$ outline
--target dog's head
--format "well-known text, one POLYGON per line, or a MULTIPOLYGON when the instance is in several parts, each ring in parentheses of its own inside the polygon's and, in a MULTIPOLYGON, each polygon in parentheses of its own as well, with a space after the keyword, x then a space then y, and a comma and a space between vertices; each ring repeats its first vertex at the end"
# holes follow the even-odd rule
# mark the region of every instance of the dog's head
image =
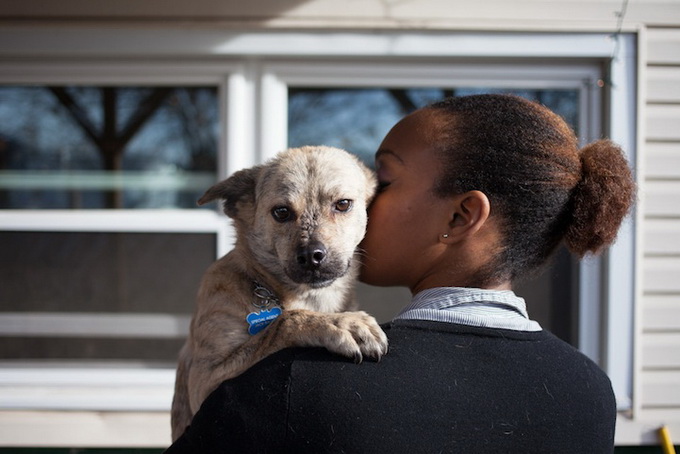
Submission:
POLYGON ((209 189, 198 203, 203 204, 215 199, 224 199, 224 212, 234 220, 238 233, 238 241, 243 242, 257 262, 280 280, 294 285, 305 284, 315 288, 327 286, 350 271, 355 250, 365 233, 367 218, 367 206, 375 192, 376 180, 374 174, 353 155, 340 149, 328 147, 304 147, 286 150, 265 164, 240 171, 209 189))

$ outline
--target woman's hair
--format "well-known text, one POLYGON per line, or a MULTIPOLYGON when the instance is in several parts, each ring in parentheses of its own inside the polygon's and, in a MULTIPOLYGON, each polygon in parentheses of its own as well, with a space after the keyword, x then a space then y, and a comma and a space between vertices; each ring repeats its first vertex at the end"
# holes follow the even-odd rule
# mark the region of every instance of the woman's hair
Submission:
POLYGON ((498 222, 502 239, 500 252, 477 277, 484 284, 510 279, 514 280, 541 267, 563 240, 570 251, 581 257, 588 253, 595 253, 614 241, 621 222, 632 206, 636 190, 632 173, 621 149, 609 140, 599 140, 580 149, 575 134, 562 118, 543 106, 516 96, 504 95, 476 95, 450 98, 426 107, 447 116, 440 136, 442 145, 438 151, 443 163, 443 171, 434 186, 435 193, 442 197, 474 190, 482 191, 490 200, 491 214, 498 222))

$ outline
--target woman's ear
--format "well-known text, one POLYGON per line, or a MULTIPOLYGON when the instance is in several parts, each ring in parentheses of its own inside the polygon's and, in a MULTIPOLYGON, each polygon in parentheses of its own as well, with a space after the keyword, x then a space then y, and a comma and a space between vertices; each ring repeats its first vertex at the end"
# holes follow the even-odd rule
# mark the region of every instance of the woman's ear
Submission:
POLYGON ((448 231, 443 233, 440 238, 443 243, 450 244, 467 238, 478 232, 488 219, 490 212, 490 203, 487 196, 483 192, 475 190, 454 196, 452 199, 453 214, 448 227, 448 231))

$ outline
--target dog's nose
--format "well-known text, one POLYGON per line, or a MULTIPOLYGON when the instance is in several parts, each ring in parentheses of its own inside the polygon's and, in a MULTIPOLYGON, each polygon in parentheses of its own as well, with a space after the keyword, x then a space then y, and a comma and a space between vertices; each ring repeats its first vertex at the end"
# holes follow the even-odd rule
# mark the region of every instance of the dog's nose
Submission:
POLYGON ((322 263, 326 257, 327 251, 324 245, 319 242, 311 242, 305 246, 300 246, 297 251, 297 261, 299 265, 306 267, 310 269, 318 268, 322 263))

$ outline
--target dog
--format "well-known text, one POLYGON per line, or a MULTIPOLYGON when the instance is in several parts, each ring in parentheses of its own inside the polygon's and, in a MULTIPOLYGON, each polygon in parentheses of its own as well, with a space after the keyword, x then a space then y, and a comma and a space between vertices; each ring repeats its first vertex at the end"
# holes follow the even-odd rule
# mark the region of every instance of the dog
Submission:
POLYGON ((358 246, 366 231, 367 207, 375 193, 377 183, 374 174, 353 155, 341 149, 323 146, 286 149, 265 164, 239 171, 208 189, 198 202, 202 205, 217 199, 224 200, 223 210, 233 221, 237 233, 234 248, 207 270, 201 282, 187 340, 180 352, 171 414, 173 442, 183 433, 203 401, 222 381, 238 375, 267 356, 284 348, 296 346, 322 347, 360 362, 364 356, 378 360, 387 352, 387 338, 373 317, 356 309, 354 287, 359 265, 358 246))

